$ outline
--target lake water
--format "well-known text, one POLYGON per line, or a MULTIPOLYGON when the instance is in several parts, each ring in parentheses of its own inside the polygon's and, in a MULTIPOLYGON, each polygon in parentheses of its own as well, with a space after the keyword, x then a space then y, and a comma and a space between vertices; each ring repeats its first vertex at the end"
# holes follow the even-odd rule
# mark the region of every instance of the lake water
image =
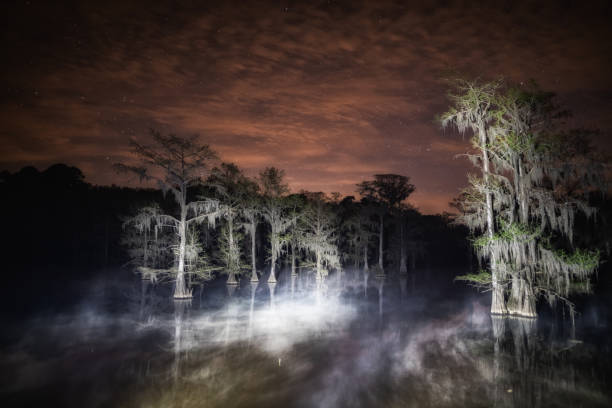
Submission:
POLYGON ((9 325, 3 337, 0 361, 2 406, 127 407, 557 407, 612 407, 611 339, 606 310, 587 305, 574 324, 549 314, 535 320, 491 318, 487 311, 486 296, 462 289, 439 291, 411 286, 410 280, 369 278, 367 285, 360 275, 347 275, 342 278, 331 276, 323 286, 308 277, 286 278, 274 286, 244 282, 239 288, 216 284, 195 291, 192 301, 172 302, 168 287, 135 281, 128 285, 108 282, 91 289, 71 307, 39 314, 9 325))

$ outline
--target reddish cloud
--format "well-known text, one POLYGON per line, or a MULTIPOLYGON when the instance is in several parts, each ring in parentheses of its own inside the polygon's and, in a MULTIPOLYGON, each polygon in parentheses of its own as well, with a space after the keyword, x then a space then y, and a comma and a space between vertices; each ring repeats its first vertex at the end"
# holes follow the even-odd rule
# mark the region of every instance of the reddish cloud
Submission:
MULTIPOLYGON (((538 2, 495 8, 484 2, 479 7, 451 1, 444 6, 405 6, 391 2, 357 4, 352 2, 285 5, 241 2, 199 6, 123 3, 51 8, 45 4, 13 6, 14 21, 2 39, 9 56, 2 68, 0 164, 11 171, 29 163, 43 167, 59 160, 82 168, 91 183, 125 183, 109 169, 112 162, 125 159, 130 136, 145 141, 150 127, 180 134, 197 134, 221 153, 222 159, 239 163, 250 175, 271 164, 285 169, 293 189, 336 191, 352 195, 356 183, 377 173, 392 172, 410 176, 417 189, 413 201, 425 212, 442 211, 465 183, 469 164, 453 157, 469 147, 468 140, 439 129, 433 118, 447 108, 441 74, 450 69, 488 77, 503 75, 518 82, 533 78, 554 91, 575 111, 575 124, 599 127, 605 135, 612 127, 609 111, 612 106, 611 54, 609 8, 605 3, 569 8, 538 2)), ((598 143, 605 149, 611 149, 604 136, 598 143)))

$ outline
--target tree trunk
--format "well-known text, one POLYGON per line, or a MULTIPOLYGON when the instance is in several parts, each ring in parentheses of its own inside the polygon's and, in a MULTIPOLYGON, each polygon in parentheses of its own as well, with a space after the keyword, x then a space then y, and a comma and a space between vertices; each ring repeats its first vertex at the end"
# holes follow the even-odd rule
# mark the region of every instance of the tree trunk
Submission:
POLYGON ((321 258, 320 251, 316 251, 316 280, 321 281, 323 277, 322 275, 321 266, 321 258))
POLYGON ((523 281, 523 301, 521 309, 522 315, 524 317, 532 318, 536 318, 537 316, 535 304, 535 295, 531 286, 528 281, 523 281))
MULTIPOLYGON (((504 314, 508 313, 504 300, 503 287, 499 282, 499 271, 497 267, 496 260, 493 254, 491 254, 492 291, 492 295, 491 314, 504 314)), ((488 154, 486 147, 487 140, 485 128, 482 125, 479 129, 479 133, 483 163, 483 175, 486 187, 489 187, 489 176, 490 168, 488 154)), ((494 223, 492 199, 491 192, 487 189, 485 197, 486 201, 487 232, 489 239, 493 239, 494 233, 494 223)))
POLYGON ((509 314, 514 315, 518 315, 520 310, 521 301, 520 298, 520 278, 516 274, 512 274, 511 289, 507 305, 507 310, 509 314))
MULTIPOLYGON (((531 282, 532 281, 526 278, 521 280, 521 298, 520 315, 524 317, 535 318, 537 317, 535 305, 535 296, 531 282)), ((517 188, 519 193, 520 222, 525 225, 529 223, 529 213, 527 197, 522 181, 524 176, 523 165, 520 155, 518 159, 518 184, 517 188)), ((532 251, 527 251, 528 255, 528 262, 533 265, 537 260, 532 258, 534 256, 532 251)))
POLYGON ((268 283, 276 283, 275 271, 276 257, 275 251, 273 248, 272 253, 272 257, 271 261, 270 274, 268 279, 268 283))
POLYGON ((512 279, 512 287, 510 299, 508 303, 508 312, 513 315, 529 318, 533 318, 537 317, 535 309, 535 296, 530 284, 526 281, 515 274, 512 279))
POLYGON ((253 219, 250 226, 249 226, 251 234, 251 251, 252 265, 252 269, 251 282, 258 282, 258 279, 256 267, 256 225, 253 219))
POLYGON ((529 220, 528 207, 527 198, 524 189, 522 181, 523 177, 523 167, 521 158, 519 156, 518 163, 518 184, 517 188, 519 193, 520 217, 521 223, 527 224, 529 220))
POLYGON ((518 316, 529 318, 536 318, 535 307, 535 297, 533 291, 529 282, 524 279, 520 279, 519 282, 518 298, 518 302, 516 312, 518 316))
MULTIPOLYGON (((492 271, 492 295, 491 314, 496 315, 500 315, 507 314, 508 310, 505 304, 504 299, 504 290, 502 285, 498 283, 498 274, 492 271)), ((497 263, 494 255, 492 255, 491 265, 496 265, 497 263)))
POLYGON ((369 270, 368 257, 368 248, 367 243, 364 247, 363 255, 364 257, 364 272, 366 272, 366 274, 369 270))
POLYGON ((144 244, 143 251, 144 249, 143 260, 143 265, 144 267, 148 267, 148 234, 146 228, 144 230, 144 244))
POLYGON ((378 290, 379 316, 380 319, 382 324, 383 310, 383 303, 384 283, 384 279, 378 279, 378 290))
POLYGON ((228 285, 237 285, 238 283, 235 275, 237 263, 237 259, 234 259, 236 255, 234 246, 233 229, 233 216, 230 208, 228 215, 228 226, 229 234, 228 243, 229 245, 228 258, 229 276, 227 282, 228 285))
POLYGON ((185 266, 184 262, 185 258, 186 242, 186 207, 183 200, 181 203, 181 217, 178 228, 179 230, 179 258, 174 296, 172 296, 176 299, 192 298, 191 292, 187 291, 185 280, 184 271, 185 266))
POLYGON ((295 246, 293 243, 291 246, 291 276, 297 276, 296 269, 296 261, 295 250, 295 246))
MULTIPOLYGON (((508 301, 507 310, 509 314, 518 316, 522 315, 521 307, 522 309, 521 290, 521 279, 518 272, 512 272, 511 290, 508 301)), ((517 157, 513 161, 514 171, 515 197, 517 201, 514 206, 513 211, 518 207, 519 222, 523 223, 523 215, 521 191, 521 185, 519 167, 519 161, 517 157)), ((517 265, 520 268, 524 265, 517 265)), ((512 214, 513 218, 514 214, 512 214)))

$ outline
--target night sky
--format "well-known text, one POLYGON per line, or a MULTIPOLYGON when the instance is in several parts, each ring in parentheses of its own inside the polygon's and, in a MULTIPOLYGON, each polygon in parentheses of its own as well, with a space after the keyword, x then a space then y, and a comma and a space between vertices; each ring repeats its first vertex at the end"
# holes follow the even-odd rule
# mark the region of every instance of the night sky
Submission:
POLYGON ((81 168, 89 182, 96 184, 126 184, 128 179, 113 172, 112 163, 130 161, 128 142, 133 137, 146 142, 149 128, 185 135, 198 134, 218 152, 223 160, 236 162, 252 176, 269 164, 285 169, 293 191, 301 189, 354 194, 355 184, 379 172, 408 175, 417 188, 410 201, 426 213, 448 210, 447 204, 465 184, 470 165, 454 155, 465 151, 470 144, 452 131, 441 132, 434 119, 448 107, 445 83, 441 80, 450 70, 487 78, 502 76, 518 83, 534 79, 545 89, 558 92, 559 101, 575 113, 569 124, 601 129, 602 133, 596 144, 609 153, 612 149, 608 136, 612 127, 612 7, 606 2, 557 1, 520 3, 451 1, 411 2, 370 1, 256 2, 162 2, 143 1, 61 2, 35 1, 3 2, 0 104, 0 169, 15 171, 27 164, 42 168, 60 161, 81 168))

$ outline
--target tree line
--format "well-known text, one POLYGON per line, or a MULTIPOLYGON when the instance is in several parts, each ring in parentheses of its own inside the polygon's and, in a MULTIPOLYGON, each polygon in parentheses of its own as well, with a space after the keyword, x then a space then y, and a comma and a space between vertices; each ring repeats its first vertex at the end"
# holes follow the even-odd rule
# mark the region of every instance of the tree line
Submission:
MULTIPOLYGON (((146 205, 124 220, 125 233, 123 241, 129 250, 137 270, 145 278, 155 280, 166 279, 174 281, 174 298, 180 299, 192 297, 192 286, 226 273, 228 285, 237 284, 239 280, 247 278, 253 283, 265 278, 269 284, 278 280, 279 261, 284 260, 294 276, 300 270, 313 272, 315 280, 320 282, 332 271, 340 273, 348 269, 368 273, 372 268, 379 277, 386 276, 386 266, 393 266, 393 273, 408 274, 408 263, 414 268, 427 249, 423 238, 422 217, 406 200, 415 189, 408 176, 393 174, 380 174, 355 186, 361 200, 351 196, 342 198, 339 194, 303 191, 292 194, 285 180, 284 170, 269 166, 252 179, 235 164, 221 162, 209 145, 198 143, 196 137, 183 137, 151 131, 152 143, 147 145, 132 141, 133 154, 141 160, 136 165, 116 164, 115 169, 155 183, 172 197, 175 205, 167 212, 154 202, 146 205), (263 252, 265 258, 264 269, 258 269, 258 254, 263 252), (378 262, 371 268, 370 261, 375 258, 378 262)), ((450 226, 447 221, 447 235, 460 228, 450 226)))

